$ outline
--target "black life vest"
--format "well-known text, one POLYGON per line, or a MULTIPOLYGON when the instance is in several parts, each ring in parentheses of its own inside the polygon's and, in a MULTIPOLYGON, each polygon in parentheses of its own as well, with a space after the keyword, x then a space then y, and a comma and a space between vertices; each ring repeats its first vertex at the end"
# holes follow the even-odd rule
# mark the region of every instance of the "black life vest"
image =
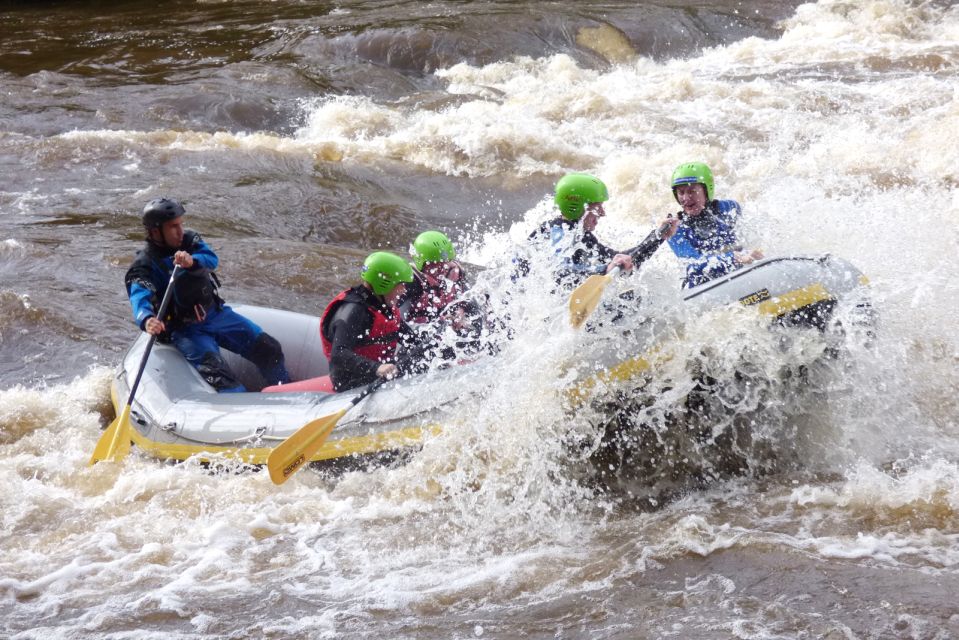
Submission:
MULTIPOLYGON (((220 282, 214 271, 203 269, 193 271, 183 270, 174 282, 173 292, 167 315, 163 320, 173 328, 177 328, 203 321, 208 313, 215 307, 222 307, 224 301, 218 294, 220 282)), ((144 271, 161 272, 164 279, 164 286, 172 270, 172 257, 175 252, 181 250, 191 252, 195 245, 201 242, 199 234, 191 230, 186 230, 180 247, 174 248, 162 247, 152 242, 148 242, 144 250, 138 253, 133 267, 145 267, 144 271)), ((153 303, 157 306, 165 291, 165 287, 156 292, 157 299, 153 303)))

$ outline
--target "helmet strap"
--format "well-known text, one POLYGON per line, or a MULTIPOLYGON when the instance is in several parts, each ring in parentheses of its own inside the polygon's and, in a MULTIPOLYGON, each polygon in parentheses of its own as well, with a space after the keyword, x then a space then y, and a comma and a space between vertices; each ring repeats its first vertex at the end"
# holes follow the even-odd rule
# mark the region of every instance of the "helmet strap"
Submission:
POLYGON ((154 226, 146 229, 146 238, 148 241, 161 247, 165 247, 165 242, 161 228, 154 226))

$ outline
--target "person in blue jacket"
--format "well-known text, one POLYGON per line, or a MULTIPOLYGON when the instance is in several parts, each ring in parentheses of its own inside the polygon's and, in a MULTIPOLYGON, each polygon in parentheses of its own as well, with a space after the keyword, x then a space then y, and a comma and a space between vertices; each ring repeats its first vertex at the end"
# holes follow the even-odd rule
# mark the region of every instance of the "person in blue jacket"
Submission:
POLYGON ((217 292, 219 282, 214 271, 218 265, 218 257, 197 232, 183 228, 184 207, 169 197, 150 200, 143 209, 142 222, 146 230, 146 243, 126 272, 125 283, 135 322, 141 330, 172 342, 208 383, 221 392, 241 392, 246 390, 222 357, 220 347, 238 354, 256 365, 268 385, 290 382, 281 345, 257 325, 224 304, 217 292), (173 296, 165 318, 156 318, 156 310, 166 290, 174 265, 181 267, 174 284, 173 296))
POLYGON ((733 200, 714 200, 714 181, 712 172, 706 164, 699 162, 691 162, 677 166, 672 175, 671 180, 673 195, 683 210, 676 216, 670 216, 664 222, 671 226, 666 233, 671 248, 676 256, 686 262, 686 275, 683 284, 684 288, 693 287, 723 275, 763 257, 761 250, 744 250, 738 239, 735 228, 742 212, 740 204, 733 200))

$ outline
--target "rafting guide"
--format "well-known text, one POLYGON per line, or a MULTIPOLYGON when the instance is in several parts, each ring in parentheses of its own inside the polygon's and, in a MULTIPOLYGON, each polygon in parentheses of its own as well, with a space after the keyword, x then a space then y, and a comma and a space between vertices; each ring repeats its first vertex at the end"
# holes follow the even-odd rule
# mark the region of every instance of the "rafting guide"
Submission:
POLYGON ((143 209, 142 222, 147 233, 145 247, 138 252, 124 279, 136 324, 144 331, 173 343, 208 383, 221 392, 242 392, 248 390, 238 380, 220 352, 221 347, 235 353, 252 362, 269 385, 290 381, 280 343, 254 323, 227 306, 218 294, 218 280, 214 272, 219 262, 217 255, 198 233, 183 227, 185 209, 177 200, 163 197, 149 201, 143 209), (172 304, 164 318, 158 317, 157 306, 165 291, 175 265, 182 269, 173 282, 172 304))

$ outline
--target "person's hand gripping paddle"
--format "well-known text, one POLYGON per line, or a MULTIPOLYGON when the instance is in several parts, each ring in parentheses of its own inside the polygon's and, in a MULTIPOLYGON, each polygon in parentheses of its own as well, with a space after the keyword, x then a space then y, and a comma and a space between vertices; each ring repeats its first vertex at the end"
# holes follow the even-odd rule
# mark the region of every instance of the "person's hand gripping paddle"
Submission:
MULTIPOLYGON (((588 278, 572 292, 569 302, 569 318, 571 326, 575 329, 579 329, 593 313, 600 303, 605 288, 621 270, 618 265, 604 275, 594 274, 588 278)), ((649 234, 630 254, 636 265, 647 259, 662 243, 667 238, 666 234, 671 225, 667 222, 649 234)))
MULTIPOLYGON (((129 453, 131 446, 131 430, 130 417, 132 404, 150 354, 157 339, 157 335, 151 335, 143 355, 133 384, 130 389, 127 401, 121 413, 108 427, 101 436, 96 445, 90 461, 90 466, 102 460, 120 461, 129 453)), ((155 318, 163 319, 172 296, 175 278, 179 272, 180 266, 174 266, 158 311, 155 318)))

